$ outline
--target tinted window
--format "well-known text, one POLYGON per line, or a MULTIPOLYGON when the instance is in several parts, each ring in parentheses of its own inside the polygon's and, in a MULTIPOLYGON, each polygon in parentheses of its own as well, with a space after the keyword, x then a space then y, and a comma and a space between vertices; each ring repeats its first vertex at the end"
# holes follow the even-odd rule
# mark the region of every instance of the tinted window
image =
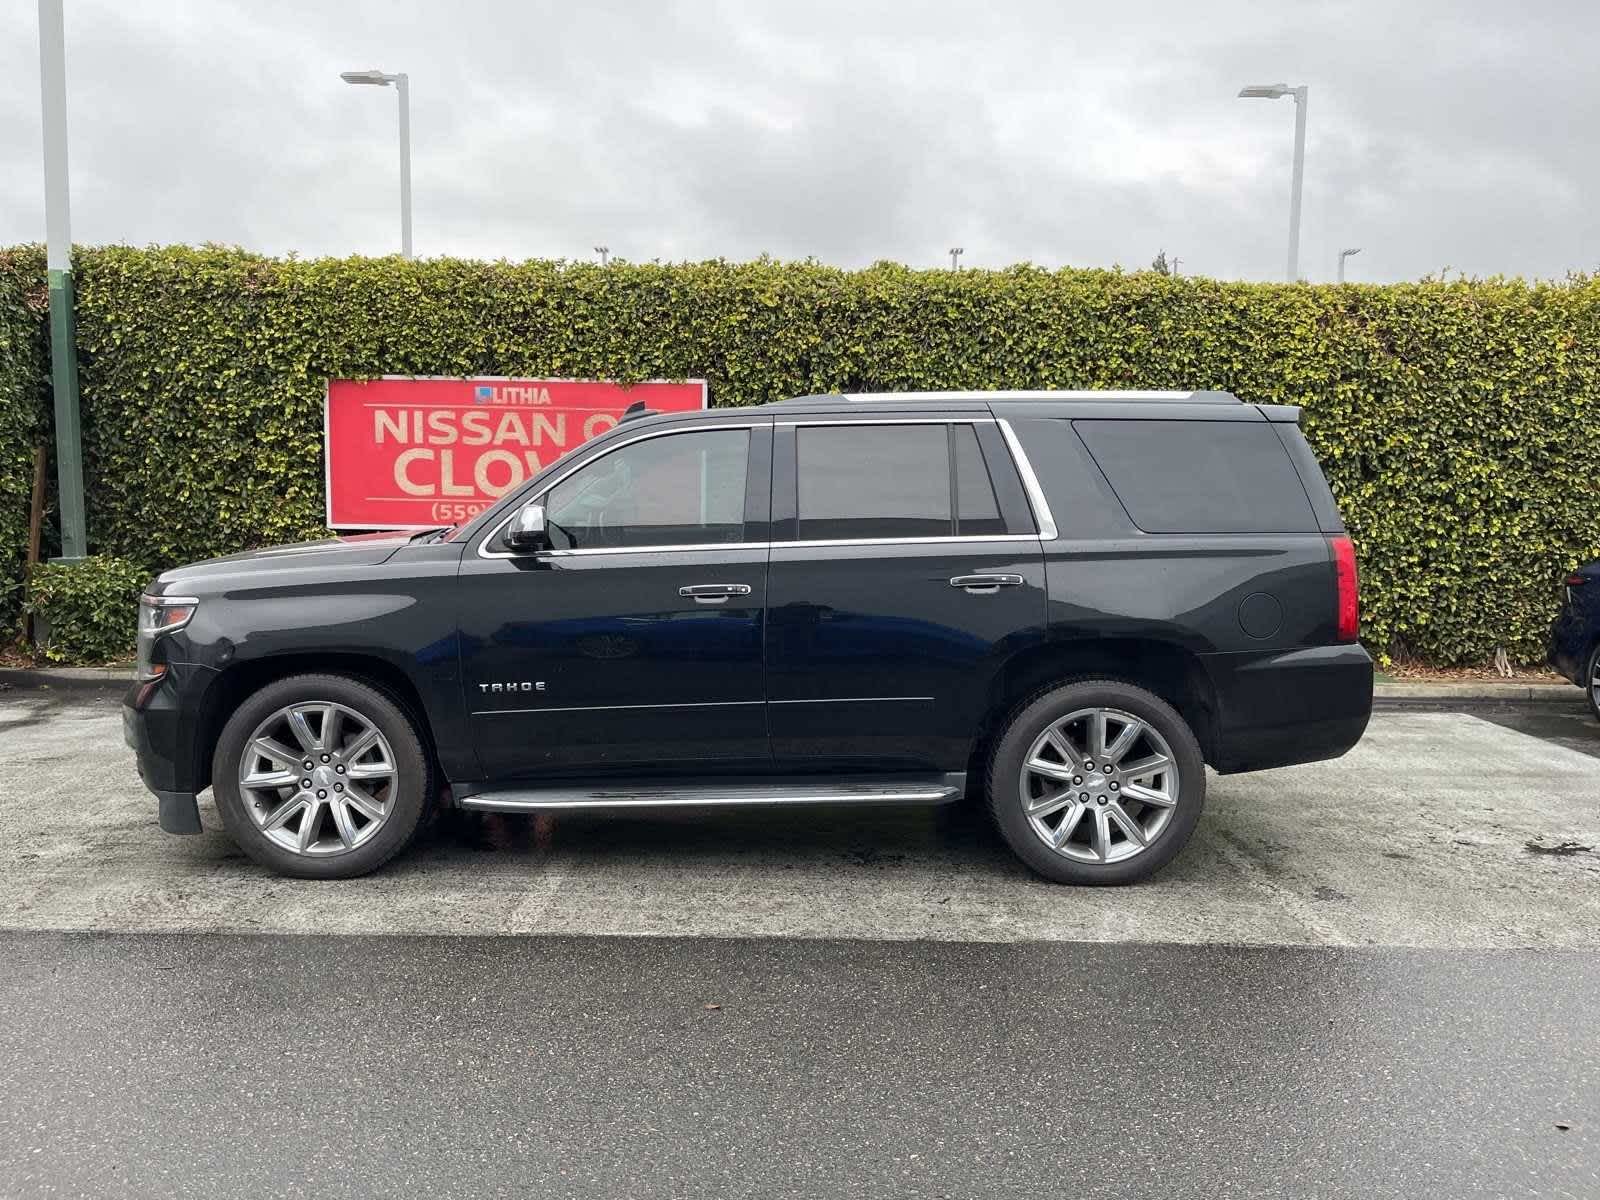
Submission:
POLYGON ((942 425, 848 425, 798 428, 796 443, 797 466, 798 536, 801 540, 949 536, 952 532, 948 429, 942 425))
POLYGON ((547 519, 555 548, 624 548, 659 545, 741 542, 744 538, 744 511, 749 433, 745 430, 720 430, 666 435, 624 446, 588 464, 552 488, 546 497, 547 519))
POLYGON ((1140 420, 1080 420, 1073 423, 1136 526, 1151 533, 1213 533, 1316 532, 1319 528, 1294 466, 1272 427, 1267 422, 1215 422, 1140 420))
POLYGON ((965 536, 994 535, 1005 534, 1007 530, 974 428, 970 425, 951 426, 954 443, 958 524, 958 534, 965 536))

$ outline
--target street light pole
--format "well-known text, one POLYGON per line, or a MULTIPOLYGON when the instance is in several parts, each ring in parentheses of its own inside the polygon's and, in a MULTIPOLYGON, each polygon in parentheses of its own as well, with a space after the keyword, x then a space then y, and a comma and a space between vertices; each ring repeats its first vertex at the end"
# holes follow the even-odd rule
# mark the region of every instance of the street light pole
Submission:
POLYGON ((1287 278, 1291 283, 1299 279, 1298 263, 1299 253, 1307 103, 1308 89, 1305 85, 1293 89, 1296 111, 1290 225, 1288 253, 1287 278))
MULTIPOLYGON (((409 83, 408 75, 403 72, 393 76, 398 95, 399 117, 399 145, 400 167, 402 256, 408 260, 413 258, 412 225, 412 200, 410 146, 409 83)), ((1300 126, 1303 132, 1303 116, 1300 126)))
POLYGON ((1276 99, 1285 96, 1293 96, 1296 108, 1295 137, 1290 206, 1290 220, 1286 277, 1291 284, 1299 278, 1298 264, 1308 87, 1304 85, 1293 87, 1279 83, 1271 85, 1250 85, 1241 89, 1237 96, 1244 98, 1276 99))
POLYGON ((1342 285, 1345 281, 1345 266, 1347 258, 1361 252, 1360 247, 1342 249, 1338 255, 1337 272, 1337 282, 1342 285))
POLYGON ((341 78, 347 83, 357 85, 385 86, 394 85, 397 91, 399 106, 399 140, 402 256, 408 260, 413 257, 410 147, 409 80, 407 73, 391 74, 375 70, 341 72, 341 78))
POLYGON ((951 257, 952 270, 959 270, 959 258, 964 252, 964 248, 960 247, 952 247, 949 252, 951 257))
POLYGON ((87 554, 78 382, 76 364, 66 107, 63 0, 38 0, 44 154, 48 292, 62 553, 59 561, 76 561, 87 554))
POLYGON ((609 250, 609 246, 597 245, 592 248, 600 255, 600 264, 603 268, 608 264, 609 250))

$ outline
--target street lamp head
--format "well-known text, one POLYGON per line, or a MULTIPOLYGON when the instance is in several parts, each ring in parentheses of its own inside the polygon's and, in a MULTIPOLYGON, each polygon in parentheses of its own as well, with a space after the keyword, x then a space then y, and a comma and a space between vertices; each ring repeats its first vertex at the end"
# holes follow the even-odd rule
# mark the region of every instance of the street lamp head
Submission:
POLYGON ((1358 247, 1353 248, 1348 248, 1341 250, 1340 257, 1348 257, 1360 253, 1362 248, 1358 247))
POLYGON ((391 77, 379 70, 374 70, 341 72, 341 79, 350 84, 384 86, 388 86, 391 77))
POLYGON ((1250 85, 1241 89, 1237 95, 1241 98, 1259 98, 1276 99, 1293 93, 1294 89, 1283 83, 1268 85, 1250 85))

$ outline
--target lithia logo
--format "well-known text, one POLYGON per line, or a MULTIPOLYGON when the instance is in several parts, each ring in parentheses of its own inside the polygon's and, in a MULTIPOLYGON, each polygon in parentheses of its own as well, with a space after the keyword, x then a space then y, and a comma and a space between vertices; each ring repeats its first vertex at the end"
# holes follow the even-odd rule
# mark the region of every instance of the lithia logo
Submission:
POLYGON ((481 683, 478 685, 481 692, 495 694, 501 693, 534 692, 543 692, 547 689, 544 681, 511 681, 507 682, 481 683))
POLYGON ((548 406, 553 403, 548 388, 535 385, 523 385, 506 384, 502 385, 475 385, 474 390, 474 402, 478 404, 490 404, 536 406, 548 406))

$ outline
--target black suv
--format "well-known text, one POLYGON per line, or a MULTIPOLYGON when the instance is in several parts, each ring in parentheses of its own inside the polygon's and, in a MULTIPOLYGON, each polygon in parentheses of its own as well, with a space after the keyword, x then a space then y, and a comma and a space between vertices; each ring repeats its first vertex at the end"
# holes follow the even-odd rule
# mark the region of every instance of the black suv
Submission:
POLYGON ((1245 405, 1226 393, 988 392, 809 397, 752 408, 632 417, 551 465, 469 524, 415 534, 359 536, 236 555, 163 573, 141 602, 139 678, 126 697, 126 732, 168 832, 200 831, 196 794, 210 783, 226 829, 253 859, 286 874, 329 879, 369 872, 403 849, 435 802, 484 811, 625 810, 718 805, 941 803, 979 793, 1009 845, 1036 872, 1063 883, 1125 883, 1151 874, 1182 849, 1202 813, 1207 765, 1224 774, 1339 756, 1359 740, 1370 716, 1373 664, 1358 642, 1354 551, 1292 408, 1245 405))

